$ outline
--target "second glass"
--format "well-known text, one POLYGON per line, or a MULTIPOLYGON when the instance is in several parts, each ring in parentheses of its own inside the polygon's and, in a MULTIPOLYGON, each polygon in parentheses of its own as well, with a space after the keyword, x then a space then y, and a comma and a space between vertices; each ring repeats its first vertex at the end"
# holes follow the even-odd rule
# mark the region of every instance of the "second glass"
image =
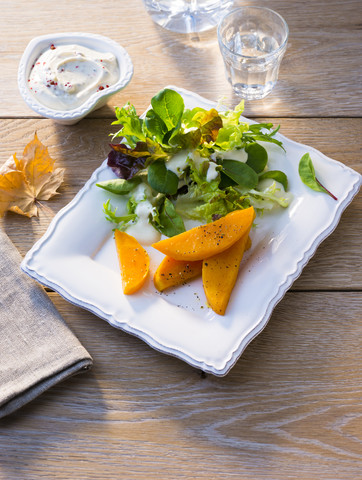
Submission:
POLYGON ((155 23, 169 30, 180 33, 202 32, 210 29, 216 26, 222 16, 226 12, 232 7, 234 0, 143 0, 146 9, 155 23))
POLYGON ((289 33, 287 23, 279 14, 267 8, 261 7, 241 7, 223 16, 218 27, 218 39, 225 66, 227 77, 237 95, 248 100, 263 98, 271 92, 277 81, 280 63, 286 50, 289 33))

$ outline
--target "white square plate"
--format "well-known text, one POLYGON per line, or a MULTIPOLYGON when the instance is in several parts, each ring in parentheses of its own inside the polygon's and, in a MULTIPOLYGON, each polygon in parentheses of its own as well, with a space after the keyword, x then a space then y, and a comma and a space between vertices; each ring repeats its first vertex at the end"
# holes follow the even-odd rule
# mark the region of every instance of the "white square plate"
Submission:
MULTIPOLYGON (((219 316, 207 307, 201 281, 197 279, 186 285, 161 294, 156 291, 152 282, 152 273, 146 286, 139 293, 129 296, 123 295, 111 224, 105 218, 102 207, 109 194, 94 184, 115 177, 105 161, 94 173, 91 178, 71 202, 56 215, 45 234, 27 254, 21 266, 24 272, 57 292, 70 302, 91 311, 114 326, 139 337, 156 350, 175 356, 198 368, 215 375, 225 375, 235 363, 251 340, 265 327, 273 309, 298 276, 319 245, 336 227, 343 211, 359 190, 362 177, 356 172, 312 148, 296 143, 277 133, 277 138, 282 141, 286 152, 274 145, 268 145, 270 169, 282 169, 288 175, 290 191, 295 195, 290 207, 256 219, 256 226, 251 233, 252 247, 244 257, 241 270, 225 316, 219 316), (301 182, 298 172, 299 160, 305 152, 310 152, 319 180, 337 196, 338 202, 325 194, 312 191, 301 182)), ((171 86, 183 96, 187 108, 198 106, 209 109, 216 104, 191 92, 171 86)), ((151 267, 154 272, 161 255, 150 247, 151 267)))

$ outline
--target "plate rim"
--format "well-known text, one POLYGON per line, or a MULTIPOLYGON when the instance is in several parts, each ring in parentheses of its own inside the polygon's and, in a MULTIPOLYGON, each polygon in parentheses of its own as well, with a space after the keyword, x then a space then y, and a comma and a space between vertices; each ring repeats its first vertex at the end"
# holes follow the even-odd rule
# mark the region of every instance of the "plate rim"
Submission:
MULTIPOLYGON (((269 300, 259 321, 240 341, 236 347, 223 357, 222 367, 217 367, 211 362, 199 361, 180 349, 162 344, 148 333, 118 320, 118 324, 113 321, 111 316, 94 305, 74 296, 68 289, 58 283, 49 280, 29 266, 33 257, 43 244, 50 240, 60 219, 76 206, 80 199, 89 190, 99 174, 106 168, 107 159, 103 161, 69 203, 59 210, 50 223, 45 233, 33 246, 27 253, 20 265, 21 270, 43 285, 52 289, 72 304, 87 310, 106 321, 115 328, 122 330, 139 338, 155 350, 180 359, 194 367, 217 376, 225 376, 236 363, 252 340, 261 333, 268 323, 274 309, 283 298, 293 283, 301 274, 305 266, 313 256, 321 243, 334 231, 338 224, 342 214, 358 192, 362 182, 362 177, 358 172, 338 161, 328 157, 318 150, 314 148, 295 141, 278 133, 278 137, 283 140, 316 153, 325 160, 338 165, 356 178, 338 206, 332 221, 328 222, 326 226, 301 253, 300 257, 296 260, 296 267, 294 271, 288 274, 278 288, 274 296, 269 300)), ((164 88, 174 89, 184 96, 189 96, 200 101, 215 105, 217 103, 191 91, 176 86, 170 85, 164 88)), ((243 117, 243 119, 251 123, 252 121, 243 117)))

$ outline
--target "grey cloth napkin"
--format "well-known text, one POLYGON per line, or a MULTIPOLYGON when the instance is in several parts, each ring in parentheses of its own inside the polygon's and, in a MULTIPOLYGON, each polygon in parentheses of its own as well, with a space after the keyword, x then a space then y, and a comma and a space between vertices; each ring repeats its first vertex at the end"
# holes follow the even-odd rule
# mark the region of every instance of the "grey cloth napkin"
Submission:
POLYGON ((20 270, 21 257, 17 250, 0 226, 0 418, 14 411, 30 401, 52 386, 72 375, 89 369, 92 364, 92 358, 67 326, 41 286, 20 270))

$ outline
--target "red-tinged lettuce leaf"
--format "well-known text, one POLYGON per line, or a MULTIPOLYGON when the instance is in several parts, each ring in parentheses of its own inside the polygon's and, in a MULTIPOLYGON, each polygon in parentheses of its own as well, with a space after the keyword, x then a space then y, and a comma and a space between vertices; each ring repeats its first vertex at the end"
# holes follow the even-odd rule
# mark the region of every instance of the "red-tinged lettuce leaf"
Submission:
POLYGON ((223 124, 222 120, 218 113, 216 109, 208 110, 200 120, 201 131, 204 141, 209 142, 215 141, 218 135, 220 128, 222 128, 223 124))
POLYGON ((170 144, 181 147, 181 149, 190 150, 194 150, 199 146, 201 139, 202 134, 200 129, 196 128, 185 133, 178 131, 175 135, 170 138, 170 144))
POLYGON ((108 159, 107 163, 117 177, 128 180, 132 178, 138 171, 144 168, 147 158, 150 155, 147 151, 145 156, 137 156, 131 155, 134 151, 126 147, 125 149, 121 148, 120 149, 118 145, 114 146, 118 148, 115 149, 111 144, 112 149, 108 155, 108 159))
POLYGON ((135 148, 131 148, 124 144, 110 144, 110 147, 115 151, 119 153, 122 153, 129 156, 138 158, 139 157, 143 157, 151 155, 148 150, 148 146, 146 142, 137 142, 135 148))
MULTIPOLYGON (((152 161, 159 159, 163 159, 166 160, 170 157, 170 153, 163 148, 160 144, 150 139, 146 139, 147 148, 150 156, 148 160, 149 164, 151 160, 152 161)), ((169 147, 168 150, 172 151, 172 147, 169 147)))

